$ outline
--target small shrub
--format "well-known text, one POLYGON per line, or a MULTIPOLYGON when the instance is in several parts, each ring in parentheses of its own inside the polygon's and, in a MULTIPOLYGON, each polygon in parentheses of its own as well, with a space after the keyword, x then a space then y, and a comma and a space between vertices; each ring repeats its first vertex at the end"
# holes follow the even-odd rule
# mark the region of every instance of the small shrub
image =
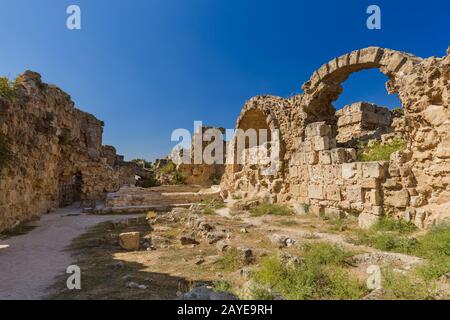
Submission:
POLYGON ((252 290, 253 299, 267 296, 271 292, 281 295, 285 299, 297 300, 310 299, 356 299, 361 298, 366 291, 363 284, 345 270, 343 266, 344 261, 353 254, 346 251, 339 247, 326 243, 315 243, 304 246, 300 254, 302 261, 298 264, 293 264, 285 263, 277 257, 270 257, 263 259, 258 270, 254 273, 252 281, 257 285, 253 286, 259 290, 252 290), (264 291, 262 288, 268 288, 264 291))
POLYGON ((389 217, 383 217, 383 218, 379 220, 372 226, 372 230, 374 231, 378 231, 383 232, 390 231, 397 232, 401 234, 407 234, 412 232, 416 230, 417 228, 413 223, 400 219, 389 217))
POLYGON ((153 169, 153 165, 152 163, 147 161, 144 159, 134 159, 130 161, 136 163, 140 164, 138 163, 142 163, 144 164, 144 168, 149 169, 153 169))
POLYGON ((418 268, 418 273, 427 280, 436 279, 450 271, 450 223, 443 223, 445 224, 438 225, 434 227, 425 235, 419 240, 419 244, 415 252, 418 255, 429 260, 425 265, 418 268))
POLYGON ((299 224, 297 221, 289 219, 290 220, 283 220, 279 221, 279 223, 280 225, 289 227, 291 226, 295 226, 299 224))
POLYGON ((150 178, 138 180, 136 183, 136 186, 144 188, 151 188, 159 185, 159 181, 155 178, 154 177, 150 177, 150 178))
POLYGON ((222 176, 217 174, 215 174, 211 176, 210 179, 213 185, 219 185, 221 182, 222 176))
POLYGON ((4 135, 0 134, 0 170, 4 168, 4 167, 12 162, 14 158, 14 155, 10 147, 9 141, 7 139, 4 135))
POLYGON ((216 262, 216 266, 218 270, 227 271, 234 271, 244 266, 244 262, 242 258, 241 252, 237 249, 236 248, 232 248, 224 253, 221 259, 216 262))
POLYGON ((389 161, 391 154, 397 151, 404 149, 406 144, 404 140, 399 138, 395 138, 383 144, 379 141, 376 141, 373 143, 360 149, 357 155, 358 161, 389 161))
POLYGON ((209 207, 205 207, 202 211, 203 214, 206 215, 212 215, 216 214, 215 210, 213 208, 209 207))
POLYGON ((16 97, 16 92, 14 86, 14 84, 6 77, 0 77, 0 95, 2 96, 10 102, 12 103, 15 101, 16 97))
POLYGON ((378 221, 368 230, 358 230, 356 237, 357 238, 352 240, 353 243, 357 244, 370 246, 380 250, 398 252, 408 254, 414 253, 418 245, 418 240, 415 238, 407 235, 411 233, 417 229, 416 226, 409 222, 395 218, 385 217, 378 221))
POLYGON ((160 171, 165 174, 171 174, 175 173, 176 169, 176 164, 171 161, 169 161, 166 165, 161 168, 160 171))
POLYGON ((178 185, 182 185, 185 184, 186 180, 186 179, 180 172, 176 171, 174 172, 173 172, 172 176, 174 184, 178 185))
POLYGON ((303 208, 305 213, 308 214, 309 214, 310 206, 309 204, 303 204, 303 208))
POLYGON ((227 292, 232 293, 233 289, 232 285, 228 281, 224 280, 217 280, 213 282, 213 290, 217 292, 227 292))
POLYGON ((252 216, 274 215, 279 216, 289 216, 293 214, 291 209, 287 207, 282 205, 270 204, 263 204, 251 209, 250 212, 252 216))
POLYGON ((404 115, 404 108, 400 107, 399 107, 392 109, 391 112, 395 117, 400 117, 404 115))
POLYGON ((221 199, 214 199, 212 200, 203 200, 201 203, 208 207, 210 207, 214 209, 220 209, 226 207, 226 206, 225 202, 221 199))
POLYGON ((403 274, 394 271, 388 268, 384 268, 382 272, 382 286, 386 293, 386 299, 407 300, 426 300, 433 299, 436 294, 436 288, 431 284, 419 279, 415 279, 413 274, 403 274))

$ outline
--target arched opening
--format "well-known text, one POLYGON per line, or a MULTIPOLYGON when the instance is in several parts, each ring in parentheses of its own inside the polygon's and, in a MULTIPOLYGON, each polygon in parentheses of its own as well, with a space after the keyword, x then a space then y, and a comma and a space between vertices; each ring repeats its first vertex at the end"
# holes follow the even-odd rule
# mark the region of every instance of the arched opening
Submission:
POLYGON ((337 99, 332 104, 335 109, 336 132, 335 133, 338 146, 357 148, 362 146, 371 140, 379 140, 391 133, 393 138, 400 130, 399 126, 404 114, 402 104, 396 92, 390 95, 386 88, 386 84, 390 79, 377 68, 373 68, 352 73, 341 85, 342 92, 337 99))

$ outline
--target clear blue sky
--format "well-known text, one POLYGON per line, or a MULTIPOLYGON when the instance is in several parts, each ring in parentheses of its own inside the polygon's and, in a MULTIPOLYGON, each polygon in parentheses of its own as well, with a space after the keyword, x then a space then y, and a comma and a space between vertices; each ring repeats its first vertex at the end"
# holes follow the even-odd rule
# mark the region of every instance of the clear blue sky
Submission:
MULTIPOLYGON (((301 86, 316 68, 336 56, 364 47, 374 45, 410 52, 420 56, 443 56, 450 43, 450 4, 449 0, 405 1, 332 1, 194 0, 0 0, 0 74, 13 77, 27 69, 41 73, 45 82, 56 84, 71 95, 77 106, 105 121, 104 143, 113 145, 128 158, 143 157, 151 160, 166 155, 174 144, 169 139, 174 128, 193 128, 193 120, 202 120, 205 124, 232 128, 243 104, 250 97, 262 94, 285 96, 301 92, 301 86), (69 31, 66 27, 66 7, 71 4, 80 5, 82 12, 82 31, 69 31), (366 8, 371 4, 378 4, 382 10, 382 31, 371 31, 366 28, 366 8)), ((392 107, 399 104, 397 98, 388 96, 384 86, 385 78, 377 71, 365 71, 351 77, 344 85, 345 92, 335 104, 338 108, 348 103, 365 100, 392 107)))

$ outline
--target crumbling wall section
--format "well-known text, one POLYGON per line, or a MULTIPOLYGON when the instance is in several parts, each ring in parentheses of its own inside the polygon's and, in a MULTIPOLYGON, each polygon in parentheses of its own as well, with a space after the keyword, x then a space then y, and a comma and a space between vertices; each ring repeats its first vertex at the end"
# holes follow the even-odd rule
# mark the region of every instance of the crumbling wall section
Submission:
POLYGON ((55 86, 43 83, 39 74, 28 71, 16 79, 14 86, 15 98, 8 100, 0 95, 0 132, 13 156, 0 167, 0 230, 13 227, 18 223, 33 216, 46 213, 54 208, 66 205, 79 200, 86 205, 103 198, 106 192, 117 190, 120 186, 117 173, 110 164, 108 158, 102 156, 102 142, 103 122, 91 115, 75 108, 70 96, 55 86))

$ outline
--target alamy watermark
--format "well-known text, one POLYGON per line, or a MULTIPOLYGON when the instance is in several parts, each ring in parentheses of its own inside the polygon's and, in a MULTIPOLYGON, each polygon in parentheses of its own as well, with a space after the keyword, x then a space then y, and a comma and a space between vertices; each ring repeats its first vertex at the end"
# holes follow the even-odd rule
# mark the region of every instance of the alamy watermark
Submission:
POLYGON ((66 24, 67 29, 72 30, 81 30, 81 8, 77 5, 71 5, 67 7, 66 12, 69 16, 67 17, 66 24))
POLYGON ((381 28, 381 8, 377 5, 370 5, 367 9, 366 13, 370 15, 367 20, 366 25, 369 30, 380 30, 381 28))
POLYGON ((72 265, 68 267, 67 266, 66 273, 70 275, 66 281, 66 285, 69 290, 81 290, 81 270, 79 266, 75 265, 72 265))

